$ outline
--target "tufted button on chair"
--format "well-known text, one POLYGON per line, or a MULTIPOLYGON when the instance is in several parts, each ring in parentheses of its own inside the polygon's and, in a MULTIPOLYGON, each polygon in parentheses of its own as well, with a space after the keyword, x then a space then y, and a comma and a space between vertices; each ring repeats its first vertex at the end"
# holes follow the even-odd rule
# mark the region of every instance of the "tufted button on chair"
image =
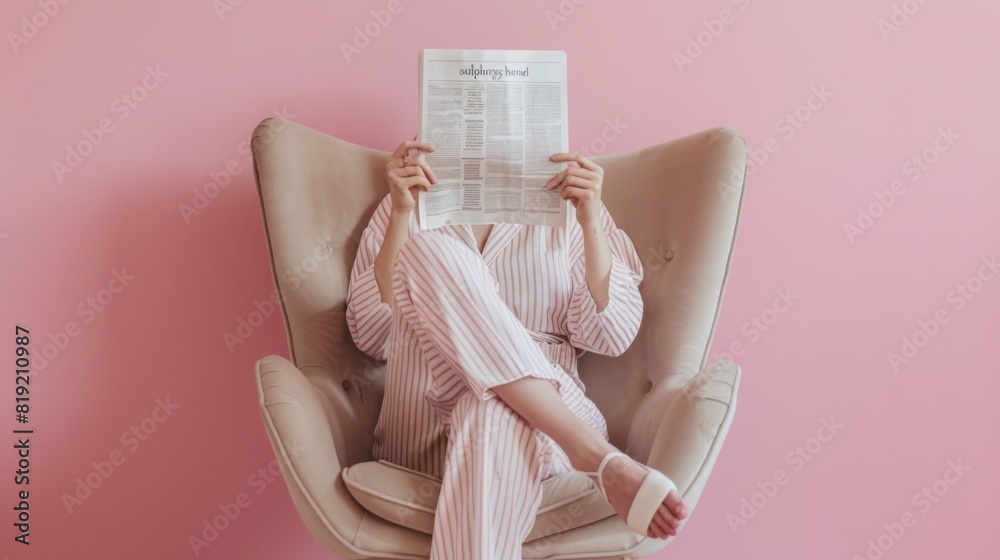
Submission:
MULTIPOLYGON (((362 230, 388 189, 382 174, 389 153, 353 144, 289 120, 268 118, 255 128, 252 139, 255 174, 272 275, 285 324, 290 357, 264 356, 254 364, 260 414, 293 501, 308 529, 329 551, 342 558, 428 558, 439 479, 372 459, 373 433, 383 397, 385 368, 354 347, 344 316, 349 275, 362 230)), ((585 353, 578 363, 589 396, 605 415, 613 444, 674 479, 691 510, 690 521, 716 461, 734 415, 741 368, 729 361, 707 362, 727 282, 742 209, 746 180, 746 144, 736 129, 716 128, 631 152, 591 158, 605 169, 604 201, 619 227, 627 231, 645 264, 643 324, 632 346, 618 358, 585 353)), ((636 535, 617 517, 585 475, 574 471, 550 478, 543 483, 543 500, 532 531, 522 548, 525 558, 615 559, 648 556, 671 542, 636 535)))

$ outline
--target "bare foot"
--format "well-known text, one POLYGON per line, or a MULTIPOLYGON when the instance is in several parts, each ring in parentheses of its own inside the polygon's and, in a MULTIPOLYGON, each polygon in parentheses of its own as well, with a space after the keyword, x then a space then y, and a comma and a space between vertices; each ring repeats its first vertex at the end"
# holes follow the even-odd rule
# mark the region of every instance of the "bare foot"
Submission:
MULTIPOLYGON (((604 486, 610 505, 623 520, 627 520, 628 513, 636 493, 649 471, 645 466, 624 457, 618 456, 611 459, 604 469, 604 486)), ((688 514, 687 507, 683 499, 676 490, 671 490, 655 514, 646 533, 650 538, 666 538, 670 536, 676 536, 680 523, 688 514)))

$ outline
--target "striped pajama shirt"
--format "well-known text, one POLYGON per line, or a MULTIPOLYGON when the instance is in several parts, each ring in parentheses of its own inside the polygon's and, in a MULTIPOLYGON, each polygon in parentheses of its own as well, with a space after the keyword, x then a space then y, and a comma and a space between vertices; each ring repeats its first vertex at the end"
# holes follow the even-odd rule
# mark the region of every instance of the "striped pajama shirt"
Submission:
POLYGON ((420 231, 414 211, 410 217, 409 236, 393 264, 393 304, 382 303, 373 268, 389 221, 391 198, 386 194, 363 232, 348 286, 346 318, 354 343, 374 360, 387 361, 385 394, 375 433, 373 457, 443 479, 432 535, 431 560, 519 559, 523 540, 532 528, 541 499, 541 480, 573 469, 564 451, 544 433, 534 428, 491 391, 491 387, 531 375, 551 381, 570 410, 607 436, 605 418, 589 398, 577 373, 577 358, 587 351, 613 356, 624 352, 634 340, 644 307, 638 288, 645 272, 627 232, 618 228, 602 202, 601 215, 612 256, 608 305, 599 313, 586 281, 583 232, 568 201, 565 228, 507 223, 495 223, 481 254, 471 227, 462 223, 420 231))

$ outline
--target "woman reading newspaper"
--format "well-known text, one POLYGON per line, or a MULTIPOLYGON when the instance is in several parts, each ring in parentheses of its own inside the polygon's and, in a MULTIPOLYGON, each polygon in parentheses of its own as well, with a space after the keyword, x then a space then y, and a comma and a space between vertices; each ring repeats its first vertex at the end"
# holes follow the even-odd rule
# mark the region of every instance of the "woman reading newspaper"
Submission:
POLYGON ((521 559, 521 545, 533 526, 541 498, 541 480, 574 469, 590 474, 605 498, 633 531, 656 539, 674 535, 688 511, 672 480, 636 462, 610 444, 604 416, 586 395, 575 364, 578 356, 586 351, 615 356, 629 348, 640 326, 643 304, 638 288, 644 272, 629 235, 616 226, 601 199, 603 169, 579 153, 558 153, 550 159, 568 165, 545 185, 570 201, 565 228, 504 223, 481 225, 453 224, 420 231, 414 215, 418 189, 430 192, 438 181, 431 167, 417 155, 435 150, 427 143, 406 140, 392 153, 384 169, 390 192, 380 203, 363 233, 349 283, 346 316, 355 345, 373 358, 387 361, 385 396, 376 430, 373 457, 443 479, 433 527, 431 559, 521 559))

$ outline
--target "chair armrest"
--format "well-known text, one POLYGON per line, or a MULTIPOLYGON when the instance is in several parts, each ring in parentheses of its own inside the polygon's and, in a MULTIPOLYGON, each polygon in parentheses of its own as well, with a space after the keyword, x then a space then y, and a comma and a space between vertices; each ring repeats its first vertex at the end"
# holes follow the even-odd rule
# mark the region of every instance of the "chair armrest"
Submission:
POLYGON ((320 393, 303 373, 285 358, 271 354, 257 361, 255 367, 260 413, 269 439, 296 508, 312 534, 331 551, 343 558, 364 558, 366 553, 354 544, 366 513, 350 494, 340 474, 345 463, 341 427, 336 414, 327 414, 320 393))
POLYGON ((735 409, 741 370, 739 366, 731 361, 723 360, 712 363, 693 375, 669 375, 655 386, 636 412, 629 431, 628 450, 634 457, 659 470, 674 480, 692 512, 711 471, 730 426, 735 409))

